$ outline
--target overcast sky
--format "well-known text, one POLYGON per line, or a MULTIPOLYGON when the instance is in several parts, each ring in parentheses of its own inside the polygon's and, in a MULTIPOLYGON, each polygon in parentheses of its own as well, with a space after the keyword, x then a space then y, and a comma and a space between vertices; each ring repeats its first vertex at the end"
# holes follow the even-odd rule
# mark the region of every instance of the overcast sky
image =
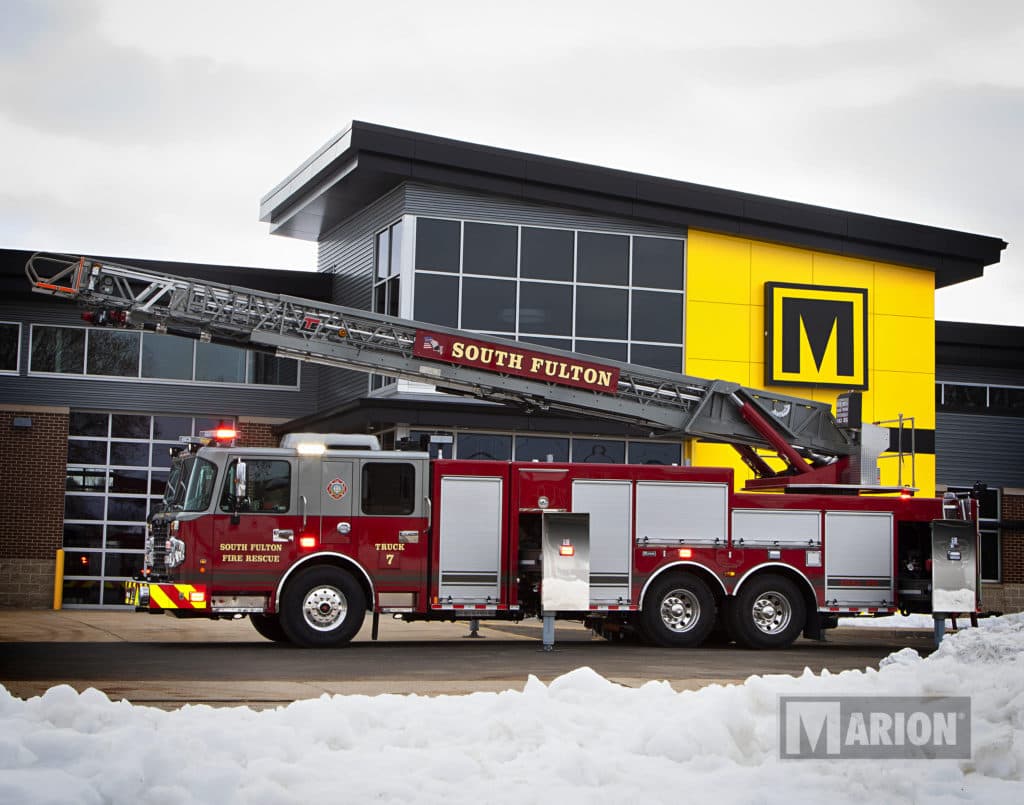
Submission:
POLYGON ((352 119, 620 169, 999 237, 1011 244, 984 278, 937 293, 937 318, 1024 325, 1024 3, 929 0, 629 2, 391 0, 387 3, 178 0, 0 0, 0 247, 288 268, 314 268, 314 244, 270 235, 258 218, 259 199, 352 119))

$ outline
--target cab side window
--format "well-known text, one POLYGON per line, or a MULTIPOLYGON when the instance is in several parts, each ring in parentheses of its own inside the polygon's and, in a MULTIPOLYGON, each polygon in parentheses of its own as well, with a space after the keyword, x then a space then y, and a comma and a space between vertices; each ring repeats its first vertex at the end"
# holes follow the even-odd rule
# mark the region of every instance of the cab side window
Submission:
POLYGON ((369 462, 362 465, 361 504, 363 514, 402 516, 412 514, 416 506, 415 468, 412 464, 398 463, 369 462))
POLYGON ((288 461, 259 459, 245 459, 246 489, 244 497, 236 502, 233 493, 238 461, 232 461, 229 466, 220 504, 220 509, 225 512, 276 513, 284 513, 289 510, 291 501, 291 467, 288 461))

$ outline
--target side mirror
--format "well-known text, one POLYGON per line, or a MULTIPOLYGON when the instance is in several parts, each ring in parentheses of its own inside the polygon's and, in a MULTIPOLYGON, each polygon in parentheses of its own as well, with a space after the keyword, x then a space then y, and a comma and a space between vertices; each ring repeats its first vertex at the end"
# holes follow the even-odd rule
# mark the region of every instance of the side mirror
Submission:
POLYGON ((246 469, 246 465, 244 461, 238 460, 235 465, 235 469, 232 487, 232 496, 233 506, 231 524, 238 525, 240 521, 239 516, 239 511, 241 507, 241 503, 246 497, 247 487, 246 478, 247 474, 246 469))

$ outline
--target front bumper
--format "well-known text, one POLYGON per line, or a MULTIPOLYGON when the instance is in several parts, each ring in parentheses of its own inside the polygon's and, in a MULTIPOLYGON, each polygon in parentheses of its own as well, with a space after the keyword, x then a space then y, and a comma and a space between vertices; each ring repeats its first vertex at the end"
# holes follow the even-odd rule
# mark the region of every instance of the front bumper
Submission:
POLYGON ((125 582, 125 592, 124 603, 143 611, 184 610, 207 610, 209 606, 209 597, 206 585, 197 585, 173 583, 163 583, 135 580, 125 582))

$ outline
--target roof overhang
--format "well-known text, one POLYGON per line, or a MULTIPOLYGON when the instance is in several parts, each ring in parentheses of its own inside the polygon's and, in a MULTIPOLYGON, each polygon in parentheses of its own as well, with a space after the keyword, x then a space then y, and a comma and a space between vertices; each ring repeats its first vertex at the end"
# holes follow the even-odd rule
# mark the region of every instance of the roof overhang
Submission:
POLYGON ((407 180, 454 187, 537 203, 561 206, 680 227, 697 229, 933 270, 938 288, 982 276, 986 266, 997 263, 1007 243, 999 238, 927 226, 610 169, 458 141, 357 121, 323 146, 261 200, 260 219, 270 224, 271 233, 316 241, 346 219, 407 180))

